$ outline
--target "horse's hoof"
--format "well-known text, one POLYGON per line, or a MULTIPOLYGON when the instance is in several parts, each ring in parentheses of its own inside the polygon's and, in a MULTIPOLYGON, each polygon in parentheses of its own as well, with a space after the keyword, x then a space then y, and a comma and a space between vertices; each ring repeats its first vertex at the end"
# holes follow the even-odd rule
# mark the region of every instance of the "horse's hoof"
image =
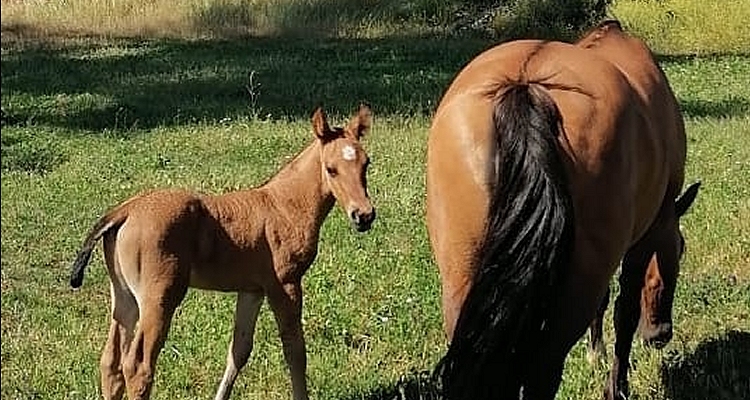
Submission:
POLYGON ((607 356, 605 347, 602 345, 598 346, 594 349, 589 348, 586 355, 588 363, 593 366, 598 365, 598 364, 606 361, 607 356))
POLYGON ((622 390, 618 388, 612 388, 608 384, 604 391, 604 400, 628 400, 629 396, 626 390, 622 390))

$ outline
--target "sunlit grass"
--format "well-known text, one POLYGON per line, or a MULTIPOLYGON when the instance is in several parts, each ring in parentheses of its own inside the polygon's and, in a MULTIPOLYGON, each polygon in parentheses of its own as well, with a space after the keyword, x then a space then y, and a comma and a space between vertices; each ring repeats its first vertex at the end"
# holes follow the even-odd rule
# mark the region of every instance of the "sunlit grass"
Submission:
POLYGON ((750 40, 750 25, 746 23, 750 18, 750 4, 745 0, 614 0, 609 13, 621 21, 627 28, 645 39, 656 53, 687 54, 725 53, 730 52, 747 53, 750 40))
MULTIPOLYGON (((93 35, 109 37, 159 37, 192 38, 229 37, 240 35, 278 35, 344 37, 379 37, 410 34, 448 33, 457 19, 461 1, 414 0, 410 1, 380 0, 364 2, 345 0, 316 1, 312 0, 165 0, 156 1, 136 0, 74 0, 24 1, 2 0, 2 23, 4 35, 19 34, 25 37, 40 37, 80 35, 93 35)), ((609 9, 610 16, 620 19, 627 28, 645 38, 656 52, 677 54, 744 52, 750 40, 750 5, 744 0, 614 0, 609 9)))
POLYGON ((432 0, 416 0, 408 1, 382 0, 363 2, 348 0, 315 1, 309 0, 165 0, 154 1, 140 0, 72 0, 22 1, 2 0, 2 28, 32 37, 63 35, 99 35, 111 37, 187 37, 198 38, 246 35, 279 35, 345 37, 374 37, 392 34, 419 34, 439 31, 452 20, 456 2, 444 2, 432 0))

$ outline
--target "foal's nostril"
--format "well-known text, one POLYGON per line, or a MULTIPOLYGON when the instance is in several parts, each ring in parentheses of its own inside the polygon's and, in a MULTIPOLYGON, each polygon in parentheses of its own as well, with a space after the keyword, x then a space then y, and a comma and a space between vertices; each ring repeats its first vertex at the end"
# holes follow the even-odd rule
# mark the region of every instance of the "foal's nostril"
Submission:
POLYGON ((358 210, 352 210, 349 215, 352 222, 356 224, 359 224, 361 219, 360 214, 358 210))

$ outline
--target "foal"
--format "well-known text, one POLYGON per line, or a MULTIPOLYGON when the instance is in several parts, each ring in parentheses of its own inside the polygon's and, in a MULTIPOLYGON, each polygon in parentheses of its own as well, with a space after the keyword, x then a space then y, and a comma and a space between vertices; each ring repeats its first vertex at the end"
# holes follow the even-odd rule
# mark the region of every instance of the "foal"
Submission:
POLYGON ((311 117, 315 140, 269 181, 260 187, 213 196, 181 190, 159 190, 135 196, 115 207, 99 220, 88 235, 73 266, 70 283, 74 289, 81 286, 85 269, 97 240, 103 238, 105 259, 111 283, 111 325, 100 363, 102 392, 105 399, 121 399, 126 390, 130 400, 149 399, 158 356, 165 341, 174 312, 185 296, 188 287, 238 293, 233 337, 229 347, 226 369, 215 399, 227 399, 240 369, 246 364, 252 349, 254 329, 263 299, 267 297, 279 328, 285 359, 290 371, 294 400, 307 399, 306 370, 306 352, 301 323, 302 295, 301 278, 316 257, 320 227, 336 201, 344 208, 357 231, 367 232, 376 216, 367 192, 366 172, 369 161, 359 139, 371 128, 372 114, 368 106, 362 105, 346 127, 331 129, 322 110, 318 108, 311 117))

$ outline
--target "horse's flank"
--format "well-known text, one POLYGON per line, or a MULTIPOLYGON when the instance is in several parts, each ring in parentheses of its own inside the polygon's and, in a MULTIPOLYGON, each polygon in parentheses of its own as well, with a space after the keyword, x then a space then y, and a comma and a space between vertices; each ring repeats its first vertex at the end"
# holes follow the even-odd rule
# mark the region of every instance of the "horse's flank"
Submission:
POLYGON ((646 117, 649 124, 655 124, 649 128, 661 133, 650 140, 661 141, 655 145, 661 148, 669 147, 669 151, 664 155, 669 158, 665 161, 670 173, 667 197, 674 199, 679 195, 684 183, 684 161, 686 157, 686 145, 684 123, 676 98, 661 68, 655 61, 653 54, 643 41, 624 33, 617 21, 606 21, 576 43, 577 46, 587 49, 612 63, 622 74, 637 94, 635 100, 640 112, 646 117))

